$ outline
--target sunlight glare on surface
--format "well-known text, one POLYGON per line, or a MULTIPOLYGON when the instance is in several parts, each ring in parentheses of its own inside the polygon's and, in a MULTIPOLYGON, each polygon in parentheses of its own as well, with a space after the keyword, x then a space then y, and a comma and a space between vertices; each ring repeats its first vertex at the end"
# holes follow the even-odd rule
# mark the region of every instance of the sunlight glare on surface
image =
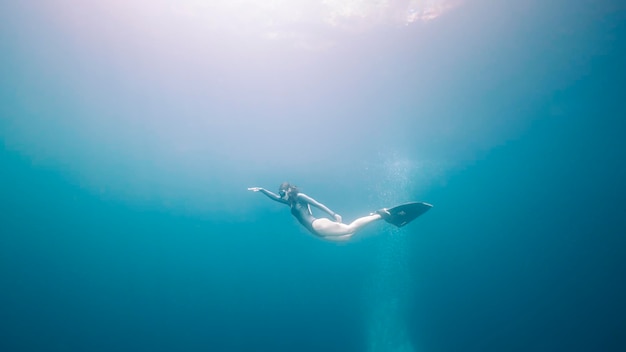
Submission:
POLYGON ((319 30, 339 29, 351 32, 360 32, 372 30, 379 26, 390 25, 406 25, 433 20, 461 4, 459 0, 414 0, 410 1, 390 0, 309 0, 293 1, 279 0, 260 2, 250 0, 228 1, 213 1, 187 0, 170 3, 170 8, 177 14, 190 17, 201 18, 210 26, 224 30, 248 32, 252 31, 267 39, 279 39, 292 38, 298 35, 312 35, 308 32, 319 30))

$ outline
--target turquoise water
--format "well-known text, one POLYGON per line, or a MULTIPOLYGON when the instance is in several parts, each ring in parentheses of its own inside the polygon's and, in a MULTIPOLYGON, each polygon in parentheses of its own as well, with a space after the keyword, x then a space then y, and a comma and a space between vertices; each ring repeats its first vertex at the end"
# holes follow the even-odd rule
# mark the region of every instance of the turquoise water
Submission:
POLYGON ((418 1, 410 14, 437 14, 436 19, 401 22, 368 13, 354 19, 335 8, 332 17, 310 3, 309 16, 299 17, 292 6, 284 13, 262 7, 248 13, 235 7, 136 1, 85 5, 71 0, 58 0, 43 4, 0 4, 0 333, 0 351, 620 351, 624 349, 626 246, 624 106, 626 7, 610 2, 564 1, 493 4, 488 1, 431 2, 449 10, 440 14, 418 1), (433 209, 403 229, 375 223, 348 243, 328 243, 309 235, 283 206, 245 189, 254 185, 276 190, 282 181, 290 181, 349 220, 379 208, 413 200, 434 204, 433 209))

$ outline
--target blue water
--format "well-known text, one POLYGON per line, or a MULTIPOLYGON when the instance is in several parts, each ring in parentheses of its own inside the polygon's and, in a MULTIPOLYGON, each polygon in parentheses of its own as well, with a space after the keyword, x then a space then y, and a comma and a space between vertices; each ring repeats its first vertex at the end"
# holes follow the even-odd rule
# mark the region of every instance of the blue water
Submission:
POLYGON ((248 32, 214 32, 202 22, 183 21, 148 7, 139 0, 126 9, 119 4, 84 5, 60 0, 47 5, 1 4, 0 12, 0 351, 622 351, 626 346, 626 311, 624 277, 626 270, 626 157, 626 104, 626 7, 610 2, 529 2, 517 5, 465 2, 432 22, 341 31, 324 27, 319 36, 293 34, 282 42, 252 41, 248 32), (382 207, 413 200, 431 203, 435 208, 401 230, 376 222, 347 243, 327 243, 308 234, 283 206, 245 188, 258 185, 275 191, 282 181, 290 181, 349 220, 382 207))

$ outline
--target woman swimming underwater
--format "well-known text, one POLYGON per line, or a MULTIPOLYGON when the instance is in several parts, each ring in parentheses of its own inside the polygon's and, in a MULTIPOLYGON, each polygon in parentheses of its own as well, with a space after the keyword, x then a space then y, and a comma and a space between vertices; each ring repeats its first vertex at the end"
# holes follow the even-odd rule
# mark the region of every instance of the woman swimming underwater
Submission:
POLYGON ((342 223, 342 217, 311 197, 299 191, 297 187, 286 182, 284 182, 280 185, 278 195, 261 187, 252 187, 247 189, 254 192, 261 192, 271 199, 284 204, 290 206, 292 215, 306 228, 312 233, 325 239, 336 241, 344 241, 350 239, 354 234, 365 226, 375 221, 382 219, 387 219, 390 215, 389 211, 384 208, 377 211, 369 215, 359 218, 348 224, 342 223), (311 211, 311 205, 318 208, 328 214, 333 220, 326 218, 318 218, 314 217, 311 211))

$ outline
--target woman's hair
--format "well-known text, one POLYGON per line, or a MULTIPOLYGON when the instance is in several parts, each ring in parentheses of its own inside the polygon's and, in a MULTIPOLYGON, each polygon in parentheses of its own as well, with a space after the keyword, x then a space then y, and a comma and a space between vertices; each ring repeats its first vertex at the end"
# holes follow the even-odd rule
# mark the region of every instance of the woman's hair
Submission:
POLYGON ((290 193, 292 192, 297 194, 299 191, 298 187, 287 182, 283 182, 279 187, 279 192, 282 191, 284 191, 290 193))

